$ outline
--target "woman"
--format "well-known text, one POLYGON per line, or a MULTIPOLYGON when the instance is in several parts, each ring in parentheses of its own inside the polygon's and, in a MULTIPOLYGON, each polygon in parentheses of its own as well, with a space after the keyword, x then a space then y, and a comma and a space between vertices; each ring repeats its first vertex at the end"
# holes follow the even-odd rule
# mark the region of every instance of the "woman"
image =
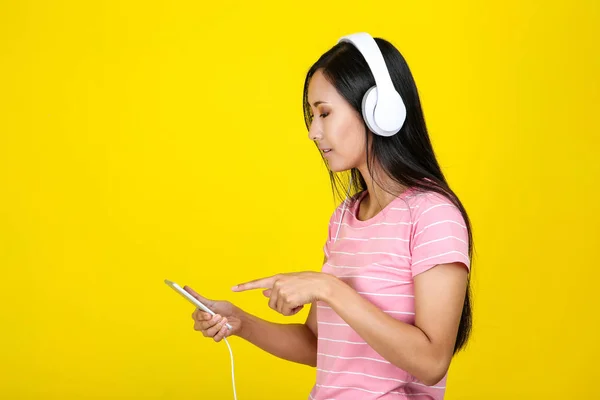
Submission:
POLYGON ((200 310, 193 312, 194 328, 217 341, 229 335, 238 335, 277 357, 317 367, 316 382, 309 395, 310 399, 440 399, 444 397, 447 372, 454 354, 466 345, 471 326, 469 283, 472 238, 469 219, 461 203, 449 186, 436 159, 427 131, 416 86, 409 68, 399 51, 388 41, 361 33, 343 38, 320 58, 308 71, 304 87, 304 115, 310 138, 318 148, 328 168, 334 192, 340 187, 339 173, 349 172, 348 198, 331 215, 322 272, 309 271, 281 274, 237 285, 234 291, 262 288, 271 308, 285 315, 293 315, 309 303, 311 307, 305 324, 279 324, 266 321, 245 312, 231 303, 204 299, 190 288, 185 288, 219 314, 214 318, 200 310), (362 98, 378 81, 375 100, 382 114, 374 122, 372 106, 362 98), (229 332, 224 325, 227 321, 234 327, 229 332))

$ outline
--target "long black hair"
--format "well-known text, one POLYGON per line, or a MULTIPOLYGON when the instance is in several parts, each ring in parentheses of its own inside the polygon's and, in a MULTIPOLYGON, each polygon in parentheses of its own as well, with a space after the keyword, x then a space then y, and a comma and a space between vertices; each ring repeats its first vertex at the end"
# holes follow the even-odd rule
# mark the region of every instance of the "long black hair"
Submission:
MULTIPOLYGON (((372 164, 374 158, 386 174, 402 186, 415 188, 419 190, 436 192, 448 198, 460 211, 465 221, 468 231, 469 259, 473 254, 473 238, 470 220, 463 205, 448 183, 437 160, 429 137, 417 88, 410 70, 404 58, 394 45, 381 38, 374 38, 382 54, 394 85, 404 101, 407 111, 406 119, 402 128, 396 135, 385 137, 373 134, 372 141, 369 147, 368 125, 364 124, 367 143, 367 165, 374 180, 372 164)), ((363 96, 366 91, 375 84, 374 77, 361 53, 352 44, 342 42, 337 44, 327 51, 311 66, 306 75, 303 94, 303 108, 306 127, 310 129, 312 114, 308 98, 308 86, 311 78, 317 70, 321 70, 325 77, 336 89, 339 94, 360 114, 363 96)), ((328 168, 334 197, 345 198, 348 191, 352 188, 356 193, 367 189, 365 179, 357 168, 350 169, 350 188, 345 187, 345 182, 335 173, 328 168)), ((472 312, 469 274, 468 283, 454 350, 454 354, 465 346, 472 330, 472 312)), ((380 186, 391 194, 396 194, 380 186)))

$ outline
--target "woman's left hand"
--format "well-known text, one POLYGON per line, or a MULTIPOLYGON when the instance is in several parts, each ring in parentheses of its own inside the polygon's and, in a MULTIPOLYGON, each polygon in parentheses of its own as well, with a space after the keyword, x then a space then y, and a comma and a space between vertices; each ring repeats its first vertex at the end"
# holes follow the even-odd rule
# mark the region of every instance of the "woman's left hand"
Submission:
POLYGON ((238 292, 255 289, 264 289, 263 294, 270 298, 269 303, 270 307, 283 315, 288 316, 296 314, 303 308, 304 304, 309 304, 326 298, 331 282, 335 278, 331 275, 319 272, 306 271, 306 272, 289 273, 279 274, 269 277, 259 279, 237 285, 232 288, 233 292, 238 292))

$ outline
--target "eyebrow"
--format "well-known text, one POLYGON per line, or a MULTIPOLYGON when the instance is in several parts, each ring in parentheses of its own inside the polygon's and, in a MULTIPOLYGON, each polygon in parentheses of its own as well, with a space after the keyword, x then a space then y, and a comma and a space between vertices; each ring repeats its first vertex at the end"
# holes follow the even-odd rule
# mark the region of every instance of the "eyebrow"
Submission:
POLYGON ((325 101, 317 101, 313 103, 314 108, 315 107, 317 107, 321 104, 328 103, 325 101))

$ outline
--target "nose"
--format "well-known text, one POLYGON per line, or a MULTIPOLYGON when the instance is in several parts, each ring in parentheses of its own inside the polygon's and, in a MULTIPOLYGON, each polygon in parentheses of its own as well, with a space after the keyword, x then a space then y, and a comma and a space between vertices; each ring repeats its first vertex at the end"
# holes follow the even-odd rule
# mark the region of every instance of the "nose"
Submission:
POLYGON ((318 126, 317 128, 314 124, 312 125, 311 126, 309 132, 309 139, 313 141, 321 140, 323 136, 322 131, 318 126))

